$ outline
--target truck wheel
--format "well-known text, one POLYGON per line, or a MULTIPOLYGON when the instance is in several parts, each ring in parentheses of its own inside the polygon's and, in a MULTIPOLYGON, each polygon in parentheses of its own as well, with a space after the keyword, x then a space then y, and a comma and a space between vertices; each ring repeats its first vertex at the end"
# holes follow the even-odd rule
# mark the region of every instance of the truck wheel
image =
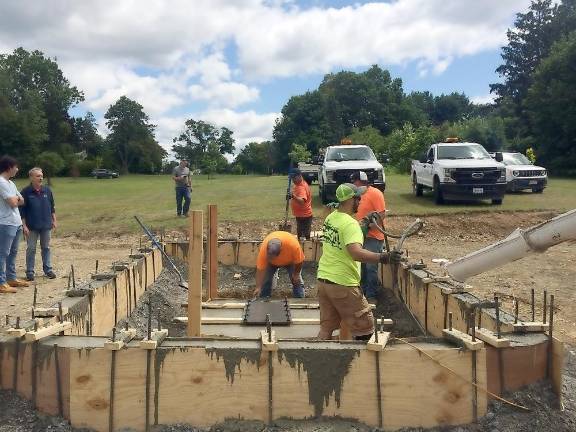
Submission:
POLYGON ((419 197, 423 195, 423 189, 422 185, 418 184, 417 181, 416 174, 414 174, 413 177, 412 182, 413 192, 415 196, 419 197))
POLYGON ((492 199, 492 201, 491 201, 493 205, 501 205, 503 201, 503 199, 501 198, 499 199, 492 199))
POLYGON ((440 185, 438 178, 435 178, 434 181, 433 189, 434 195, 434 200, 436 204, 443 204, 444 202, 444 198, 440 185))
POLYGON ((532 192, 535 193, 542 193, 544 189, 545 188, 532 188, 532 192))

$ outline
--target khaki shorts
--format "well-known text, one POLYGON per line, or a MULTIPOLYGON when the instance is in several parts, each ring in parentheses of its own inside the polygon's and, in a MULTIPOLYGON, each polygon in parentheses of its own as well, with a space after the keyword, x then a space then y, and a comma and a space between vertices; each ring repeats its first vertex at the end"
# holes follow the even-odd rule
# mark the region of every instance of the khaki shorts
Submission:
POLYGON ((353 337, 369 335, 374 332, 374 320, 370 305, 367 301, 359 287, 352 287, 335 284, 331 284, 318 280, 318 296, 320 311, 320 328, 319 339, 331 339, 333 331, 340 328, 341 322, 345 323, 353 337))

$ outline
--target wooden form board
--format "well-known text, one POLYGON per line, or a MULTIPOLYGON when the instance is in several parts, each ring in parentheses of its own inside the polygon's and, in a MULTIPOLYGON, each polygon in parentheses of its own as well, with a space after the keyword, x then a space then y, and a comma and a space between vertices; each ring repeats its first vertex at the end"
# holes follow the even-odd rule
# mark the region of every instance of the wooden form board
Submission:
MULTIPOLYGON (((92 281, 93 286, 91 302, 92 318, 89 317, 89 308, 85 307, 85 319, 77 316, 71 317, 64 315, 64 319, 70 319, 73 325, 69 333, 75 335, 87 335, 90 331, 92 336, 100 336, 109 335, 113 326, 119 321, 129 315, 135 309, 137 301, 148 287, 155 282, 162 270, 162 258, 161 253, 157 248, 150 251, 141 253, 141 257, 135 258, 125 264, 124 269, 113 272, 114 277, 101 281, 92 281), (91 324, 92 329, 86 328, 91 324)), ((79 302, 89 302, 88 298, 68 298, 63 301, 64 305, 73 304, 79 302)), ((68 311, 72 310, 73 306, 68 306, 68 311)))
MULTIPOLYGON (((255 267, 258 253, 261 241, 224 241, 220 240, 217 244, 217 258, 219 263, 225 265, 237 265, 247 267, 255 267)), ((310 240, 304 240, 301 244, 305 257, 305 261, 317 262, 322 254, 322 246, 321 242, 310 240)), ((171 256, 184 260, 188 260, 188 251, 189 247, 187 242, 171 242, 169 241, 164 243, 166 253, 171 256)))
POLYGON ((203 280, 202 275, 203 251, 203 211, 194 210, 190 213, 189 222, 189 229, 190 235, 188 263, 188 311, 188 315, 187 336, 201 336, 202 296, 202 284, 203 280))
MULTIPOLYGON (((156 418, 159 424, 182 423, 206 427, 229 418, 241 418, 268 422, 268 361, 272 358, 272 419, 287 417, 296 419, 312 417, 317 414, 355 419, 373 426, 378 426, 378 411, 375 356, 379 354, 384 428, 419 427, 467 423, 472 421, 472 386, 466 382, 471 376, 471 352, 427 344, 419 344, 424 351, 466 379, 461 379, 406 345, 394 345, 379 353, 354 348, 346 350, 351 360, 338 388, 339 405, 334 391, 309 393, 309 380, 323 379, 322 371, 332 368, 331 361, 338 362, 341 353, 323 349, 318 350, 318 363, 312 367, 306 354, 314 345, 303 347, 304 356, 300 359, 293 349, 283 350, 282 342, 278 352, 261 352, 256 341, 249 347, 243 341, 238 348, 161 348, 162 354, 153 358, 151 377, 150 418, 153 425, 156 418), (321 412, 318 411, 317 401, 321 401, 321 412), (158 403, 153 403, 156 390, 158 403)), ((110 404, 110 380, 111 352, 101 349, 71 352, 70 367, 71 424, 76 427, 88 427, 107 432, 110 404)), ((145 421, 146 351, 132 348, 117 351, 114 409, 114 431, 125 427, 143 431, 145 421)), ((485 388, 485 351, 478 352, 478 384, 485 388)), ((478 392, 478 416, 485 415, 487 397, 478 392)))
MULTIPOLYGON (((395 294, 407 304, 413 314, 427 331, 430 336, 441 337, 444 329, 448 327, 448 314, 452 312, 452 325, 454 329, 465 332, 467 327, 466 321, 467 317, 467 312, 473 304, 481 300, 470 294, 457 292, 445 294, 445 285, 441 282, 423 282, 428 278, 426 272, 406 268, 406 266, 398 266, 398 275, 395 294)), ((481 320, 482 327, 492 331, 496 331, 496 324, 493 309, 488 311, 484 309, 477 313, 476 324, 481 320), (481 312, 482 318, 477 317, 481 312)), ((513 331, 513 325, 508 314, 501 310, 501 333, 513 331)), ((379 276, 384 278, 384 286, 390 286, 387 281, 392 279, 389 265, 383 265, 379 276)))
MULTIPOLYGON (((14 390, 23 397, 32 401, 38 410, 48 414, 59 415, 58 392, 55 355, 55 348, 51 345, 38 342, 28 342, 12 340, 0 341, 0 389, 7 389, 14 390)), ((62 414, 68 419, 69 413, 69 351, 58 347, 58 364, 60 372, 60 384, 62 403, 62 414)))

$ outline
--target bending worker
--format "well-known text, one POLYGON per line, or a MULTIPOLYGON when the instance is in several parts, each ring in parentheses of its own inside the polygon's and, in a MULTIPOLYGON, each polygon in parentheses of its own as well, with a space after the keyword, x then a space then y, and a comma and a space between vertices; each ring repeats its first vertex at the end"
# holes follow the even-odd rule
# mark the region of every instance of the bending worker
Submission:
POLYGON ((261 245, 257 259, 256 282, 256 287, 254 291, 254 296, 267 297, 271 296, 273 280, 280 267, 286 268, 292 283, 293 289, 293 297, 298 298, 304 298, 304 285, 301 273, 302 266, 304 259, 304 254, 296 237, 289 233, 284 231, 275 231, 266 236, 261 245))
POLYGON ((320 309, 320 331, 317 338, 324 340, 331 340, 333 331, 340 328, 341 322, 345 323, 355 340, 368 340, 374 331, 374 320, 370 305, 364 297, 360 288, 360 263, 399 263, 402 257, 401 252, 396 251, 379 253, 375 253, 367 250, 362 247, 364 239, 359 223, 352 216, 357 212, 362 194, 366 191, 366 187, 358 187, 350 183, 344 183, 337 187, 336 196, 339 206, 325 220, 323 227, 323 251, 318 266, 318 297, 320 309))
MULTIPOLYGON (((364 239, 363 248, 372 252, 380 252, 383 248, 384 236, 382 232, 377 229, 369 219, 374 214, 381 222, 385 216, 385 201, 383 193, 376 188, 370 185, 366 173, 362 171, 358 171, 351 175, 351 182, 358 187, 366 187, 366 191, 363 195, 358 208, 356 219, 365 223, 367 232, 364 239)), ((378 277, 378 265, 370 263, 361 263, 361 288, 369 303, 376 304, 378 296, 378 291, 380 284, 378 277)))

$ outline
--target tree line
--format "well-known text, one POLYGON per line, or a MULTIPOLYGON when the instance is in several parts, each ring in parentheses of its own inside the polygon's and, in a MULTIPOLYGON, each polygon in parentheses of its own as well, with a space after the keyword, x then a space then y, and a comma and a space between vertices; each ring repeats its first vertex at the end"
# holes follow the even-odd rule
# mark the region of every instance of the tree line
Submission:
MULTIPOLYGON (((405 93, 401 78, 393 78, 389 72, 376 65, 361 73, 343 71, 326 75, 316 90, 291 97, 283 107, 274 128, 272 140, 250 143, 240 150, 233 161, 228 162, 236 147, 232 129, 215 126, 201 120, 187 119, 181 133, 173 139, 173 157, 190 159, 192 167, 206 172, 261 173, 286 172, 293 161, 305 161, 327 146, 339 143, 344 138, 370 145, 377 154, 387 154, 393 167, 404 172, 429 144, 453 136, 483 144, 489 151, 506 150, 534 153, 538 161, 556 175, 576 175, 576 113, 573 96, 576 80, 576 0, 533 0, 527 12, 518 14, 514 26, 507 32, 508 44, 502 48, 502 63, 496 71, 503 80, 490 86, 496 99, 494 104, 475 104, 463 93, 434 95, 428 91, 405 93)), ((39 51, 29 52, 20 48, 10 54, 0 55, 0 153, 15 155, 24 167, 41 164, 52 175, 85 175, 96 167, 114 168, 122 172, 147 173, 169 172, 174 165, 155 137, 155 128, 140 103, 123 96, 110 106, 104 116, 109 133, 104 137, 100 134, 94 116, 89 112, 83 117, 72 117, 69 110, 84 100, 83 92, 70 84, 54 59, 47 58, 39 51)))

